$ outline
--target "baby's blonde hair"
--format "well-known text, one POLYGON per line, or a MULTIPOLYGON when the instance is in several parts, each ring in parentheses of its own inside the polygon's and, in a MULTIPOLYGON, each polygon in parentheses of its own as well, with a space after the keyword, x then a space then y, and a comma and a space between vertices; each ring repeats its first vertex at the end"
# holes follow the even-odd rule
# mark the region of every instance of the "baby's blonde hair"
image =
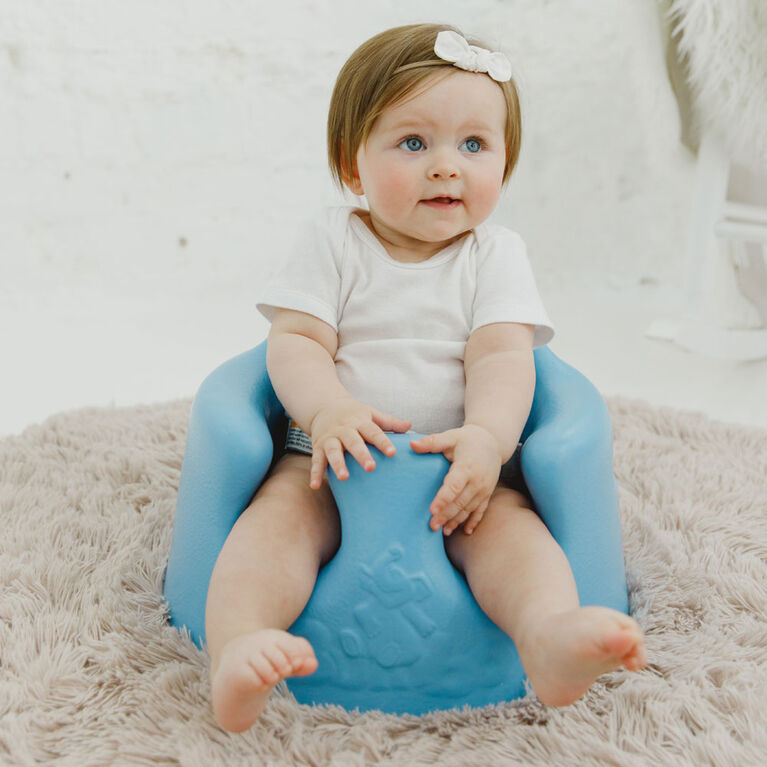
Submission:
MULTIPOLYGON (((445 77, 455 71, 454 65, 438 57, 433 49, 438 32, 449 30, 462 34, 456 27, 439 24, 415 24, 392 28, 374 36, 357 48, 342 67, 335 84, 329 108, 327 132, 329 166, 335 183, 343 190, 345 180, 350 178, 350 171, 355 168, 357 151, 366 141, 376 121, 386 108, 402 100, 439 69, 445 70, 445 77)), ((518 94, 514 80, 499 83, 508 109, 505 130, 506 160, 502 183, 506 183, 518 159, 521 141, 521 117, 518 94)), ((489 49, 488 45, 476 39, 466 37, 470 44, 489 49)))

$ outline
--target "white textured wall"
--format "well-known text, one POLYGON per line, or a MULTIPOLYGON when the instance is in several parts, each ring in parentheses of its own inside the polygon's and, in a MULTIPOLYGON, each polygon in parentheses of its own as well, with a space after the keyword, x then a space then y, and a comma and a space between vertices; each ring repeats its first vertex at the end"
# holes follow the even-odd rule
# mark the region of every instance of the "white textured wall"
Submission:
MULTIPOLYGON (((262 340, 268 327, 253 306, 261 286, 282 256, 286 230, 305 207, 338 200, 325 165, 325 124, 327 105, 338 68, 357 45, 383 28, 418 21, 446 21, 501 45, 512 59, 522 93, 525 127, 520 164, 495 219, 518 229, 527 240, 544 301, 560 331, 553 348, 579 340, 601 348, 582 328, 580 283, 608 295, 637 284, 677 282, 688 216, 694 158, 680 143, 677 106, 665 72, 664 37, 655 0, 379 0, 218 0, 0 0, 0 360, 0 434, 57 410, 89 404, 123 404, 190 395, 214 365, 262 340)), ((599 323, 611 310, 591 307, 599 323)), ((586 359, 570 351, 574 365, 586 359)))
POLYGON ((689 159, 679 145, 676 106, 665 76, 657 8, 652 0, 509 1, 425 0, 415 3, 300 0, 281 2, 150 0, 4 0, 0 22, 0 240, 4 265, 9 258, 37 274, 42 265, 96 274, 163 273, 175 269, 201 268, 252 279, 268 266, 276 233, 304 204, 317 202, 332 192, 325 167, 324 119, 335 74, 347 55, 366 37, 388 26, 420 20, 446 20, 502 43, 514 60, 524 94, 526 130, 522 159, 509 197, 497 214, 527 235, 542 269, 573 269, 573 254, 623 277, 669 276, 669 263, 680 244, 680 215, 685 215, 689 159))

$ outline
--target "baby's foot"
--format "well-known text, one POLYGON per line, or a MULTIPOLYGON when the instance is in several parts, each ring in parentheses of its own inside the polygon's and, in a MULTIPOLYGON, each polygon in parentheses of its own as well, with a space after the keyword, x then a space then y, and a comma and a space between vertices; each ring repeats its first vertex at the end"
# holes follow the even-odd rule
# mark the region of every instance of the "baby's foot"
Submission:
POLYGON ((622 666, 631 671, 639 670, 647 664, 642 630, 633 619, 617 611, 605 607, 589 606, 550 616, 539 625, 520 649, 520 656, 529 680, 539 699, 548 705, 559 706, 568 705, 582 696, 600 675, 622 666))
POLYGON ((310 643, 304 638, 295 636, 278 629, 263 629, 253 633, 237 637, 229 641, 222 649, 217 665, 211 669, 211 683, 214 715, 222 727, 233 732, 241 732, 249 728, 262 713, 272 689, 280 680, 293 675, 303 676, 311 674, 317 669, 318 663, 310 643))

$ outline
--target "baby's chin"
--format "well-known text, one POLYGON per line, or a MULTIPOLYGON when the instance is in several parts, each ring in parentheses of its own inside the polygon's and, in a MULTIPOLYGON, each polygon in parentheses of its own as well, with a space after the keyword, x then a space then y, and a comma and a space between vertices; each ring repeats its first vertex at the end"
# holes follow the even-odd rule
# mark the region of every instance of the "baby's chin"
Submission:
POLYGON ((414 228, 414 238, 434 245, 439 245, 446 246, 457 239, 469 232, 474 227, 468 222, 463 220, 461 221, 440 221, 430 222, 426 225, 414 228))
POLYGON ((471 230, 474 226, 462 215, 434 213, 431 209, 419 210, 417 205, 416 210, 408 217, 395 218, 378 215, 374 212, 372 218, 373 225, 376 232, 390 243, 399 247, 419 250, 425 245, 432 246, 436 252, 442 249, 471 230))

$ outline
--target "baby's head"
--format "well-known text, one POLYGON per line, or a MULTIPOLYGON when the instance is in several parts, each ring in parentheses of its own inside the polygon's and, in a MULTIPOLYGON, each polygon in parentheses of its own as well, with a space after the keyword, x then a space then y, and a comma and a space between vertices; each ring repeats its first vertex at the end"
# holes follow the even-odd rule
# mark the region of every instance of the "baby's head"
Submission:
POLYGON ((521 139, 521 119, 517 91, 503 54, 489 54, 489 47, 474 39, 463 40, 447 35, 437 55, 435 45, 439 32, 462 33, 447 25, 419 24, 392 28, 366 41, 350 56, 338 76, 330 105, 328 121, 328 150, 331 173, 338 186, 366 195, 372 215, 382 224, 420 240, 437 241, 451 238, 483 221, 491 212, 518 159, 521 139), (469 48, 466 43, 488 50, 479 64, 482 71, 468 71, 443 58, 443 45, 469 48), (438 197, 451 198, 452 202, 433 200, 438 197))

